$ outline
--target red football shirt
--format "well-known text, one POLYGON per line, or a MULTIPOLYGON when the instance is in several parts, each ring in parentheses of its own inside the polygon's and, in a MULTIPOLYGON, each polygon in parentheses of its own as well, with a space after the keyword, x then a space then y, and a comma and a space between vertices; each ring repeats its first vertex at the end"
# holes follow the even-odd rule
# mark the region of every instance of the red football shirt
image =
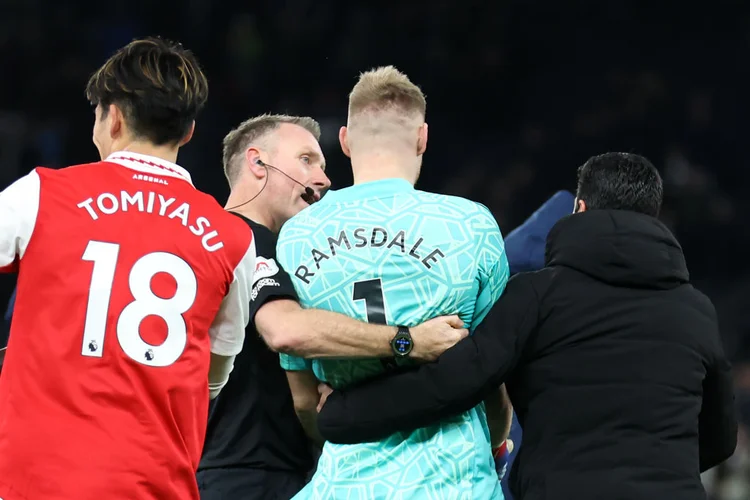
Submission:
POLYGON ((153 157, 120 151, 102 162, 56 170, 38 168, 0 193, 0 271, 19 270, 18 289, 9 344, 0 382, 0 498, 6 500, 199 499, 195 476, 203 445, 208 411, 208 375, 211 352, 229 357, 240 352, 243 343, 256 250, 251 229, 239 218, 226 212, 213 198, 193 188, 188 172, 179 166, 153 157))

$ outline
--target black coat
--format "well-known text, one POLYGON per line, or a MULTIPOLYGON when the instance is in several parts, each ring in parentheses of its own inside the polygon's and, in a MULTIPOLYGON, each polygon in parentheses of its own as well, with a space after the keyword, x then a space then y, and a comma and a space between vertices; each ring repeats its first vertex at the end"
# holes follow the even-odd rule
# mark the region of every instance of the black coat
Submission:
POLYGON ((506 291, 478 331, 441 356, 437 362, 412 371, 373 381, 352 390, 332 393, 320 416, 320 432, 333 442, 369 441, 398 430, 407 430, 471 408, 505 382, 523 430, 523 442, 511 473, 510 486, 517 499, 695 500, 706 498, 699 474, 733 454, 737 433, 730 370, 722 349, 715 311, 709 299, 690 285, 682 249, 667 228, 654 218, 626 211, 591 211, 563 218, 548 235, 545 269, 516 276, 509 282, 506 291))

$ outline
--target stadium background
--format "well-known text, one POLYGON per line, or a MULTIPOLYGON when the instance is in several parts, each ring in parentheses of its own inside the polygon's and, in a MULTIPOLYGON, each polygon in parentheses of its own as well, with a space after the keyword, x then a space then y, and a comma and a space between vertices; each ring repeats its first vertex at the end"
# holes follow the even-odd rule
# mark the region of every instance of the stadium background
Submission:
MULTIPOLYGON (((407 73, 427 93, 430 140, 419 188, 469 197, 488 205, 507 234, 558 188, 575 189, 575 169, 591 155, 615 149, 648 155, 664 175, 666 198, 662 217, 683 244, 693 279, 717 304, 728 353, 735 364, 742 421, 750 426, 750 232, 747 227, 749 177, 747 148, 750 77, 750 2, 719 0, 713 2, 541 0, 414 0, 398 2, 303 0, 241 2, 201 0, 111 1, 0 0, 0 188, 37 165, 62 166, 98 159, 90 140, 93 114, 82 93, 86 79, 115 49, 138 36, 157 34, 179 40, 197 54, 211 82, 210 102, 198 121, 195 137, 178 161, 192 172, 196 185, 224 202, 228 191, 221 169, 220 140, 228 130, 249 116, 269 111, 311 115, 323 124, 322 144, 335 188, 349 185, 352 177, 337 142, 337 128, 345 122, 347 94, 360 71, 391 63, 407 73)), ((738 451, 730 463, 706 477, 716 500, 750 499, 750 455, 744 426, 738 451)), ((5 303, 12 289, 14 277, 1 276, 0 303, 5 303)))

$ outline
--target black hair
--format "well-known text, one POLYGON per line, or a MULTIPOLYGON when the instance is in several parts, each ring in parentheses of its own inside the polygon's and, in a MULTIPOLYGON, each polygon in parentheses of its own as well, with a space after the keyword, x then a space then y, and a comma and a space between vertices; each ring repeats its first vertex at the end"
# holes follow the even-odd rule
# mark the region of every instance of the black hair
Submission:
POLYGON ((607 209, 632 211, 657 217, 659 213, 663 198, 663 184, 660 174, 651 162, 643 156, 630 153, 605 153, 588 159, 578 170, 578 177, 576 198, 585 202, 587 210, 607 209))
POLYGON ((93 106, 101 105, 105 117, 111 103, 117 105, 123 113, 128 126, 135 135, 158 145, 177 143, 187 135, 198 113, 206 103, 208 96, 208 83, 194 55, 179 44, 156 37, 135 40, 119 50, 112 56, 91 76, 86 87, 86 95, 93 106))

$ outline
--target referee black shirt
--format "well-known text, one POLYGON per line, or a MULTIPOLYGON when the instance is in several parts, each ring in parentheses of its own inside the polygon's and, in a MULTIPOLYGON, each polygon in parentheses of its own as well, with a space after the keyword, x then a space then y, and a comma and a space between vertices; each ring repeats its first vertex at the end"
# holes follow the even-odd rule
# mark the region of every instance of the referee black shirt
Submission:
POLYGON ((305 476, 313 465, 310 443, 296 415, 286 375, 279 363, 279 356, 267 347, 254 325, 254 316, 264 303, 280 298, 298 300, 289 275, 276 264, 276 235, 267 228, 235 213, 247 222, 254 232, 257 255, 255 276, 251 292, 250 319, 242 351, 236 358, 233 371, 218 397, 213 401, 210 410, 205 445, 198 471, 217 468, 248 468, 291 472, 305 476))

